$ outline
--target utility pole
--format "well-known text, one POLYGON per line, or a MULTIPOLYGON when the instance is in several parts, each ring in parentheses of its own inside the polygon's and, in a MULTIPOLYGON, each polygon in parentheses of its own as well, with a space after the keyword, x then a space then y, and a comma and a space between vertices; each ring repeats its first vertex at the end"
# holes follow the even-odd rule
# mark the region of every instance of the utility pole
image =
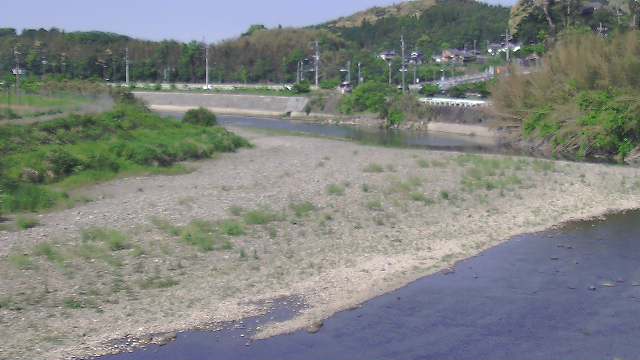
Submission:
POLYGON ((16 95, 17 99, 19 99, 20 93, 20 76, 22 71, 20 68, 19 56, 20 54, 17 49, 17 46, 14 46, 15 67, 14 72, 14 73, 16 77, 16 95))
POLYGON ((508 65, 510 62, 510 45, 509 32, 509 28, 507 27, 505 34, 506 53, 506 61, 508 65))
POLYGON ((298 60, 297 64, 296 77, 296 84, 299 84, 301 80, 301 60, 298 60))
POLYGON ((402 67, 401 71, 402 73, 402 91, 404 94, 406 87, 406 74, 405 51, 405 44, 404 37, 405 36, 401 35, 401 51, 402 61, 401 59, 402 67))
POLYGON ((125 76, 126 86, 129 87, 130 80, 129 77, 129 54, 128 47, 126 47, 125 50, 125 76))
POLYGON ((320 65, 319 67, 320 61, 320 52, 319 43, 316 39, 315 44, 315 84, 316 88, 319 88, 319 73, 320 65))
POLYGON ((391 85, 392 83, 391 65, 391 61, 388 61, 388 84, 391 85))
POLYGON ((207 90, 209 90, 209 45, 205 42, 205 88, 207 90))
POLYGON ((358 85, 360 85, 362 81, 361 68, 361 62, 358 62, 358 85))

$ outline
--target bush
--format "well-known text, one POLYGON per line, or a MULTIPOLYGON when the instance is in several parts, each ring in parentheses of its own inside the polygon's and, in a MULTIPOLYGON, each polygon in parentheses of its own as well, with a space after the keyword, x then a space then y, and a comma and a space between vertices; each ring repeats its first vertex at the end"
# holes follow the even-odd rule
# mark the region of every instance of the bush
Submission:
POLYGON ((50 166, 49 169, 57 176, 66 176, 74 172, 82 163, 79 159, 68 152, 62 148, 54 148, 48 155, 46 159, 50 166))
POLYGON ((185 114, 183 118, 183 122, 194 125, 205 126, 213 126, 217 125, 217 118, 215 114, 208 110, 204 108, 200 107, 200 108, 190 110, 185 114))
POLYGON ((293 88, 293 92, 297 94, 309 93, 311 91, 310 84, 308 81, 303 81, 299 83, 294 85, 293 88))
POLYGON ((351 95, 343 97, 340 107, 340 111, 347 114, 354 112, 358 112, 367 111, 375 113, 381 113, 385 108, 388 97, 392 96, 393 94, 397 93, 397 90, 387 84, 371 81, 358 86, 351 95))
POLYGON ((420 91, 423 95, 431 97, 437 95, 440 91, 440 89, 438 85, 434 84, 425 84, 421 89, 420 91))
POLYGON ((336 79, 332 79, 334 80, 327 80, 321 81, 319 85, 321 89, 330 90, 335 90, 340 84, 340 80, 336 79))

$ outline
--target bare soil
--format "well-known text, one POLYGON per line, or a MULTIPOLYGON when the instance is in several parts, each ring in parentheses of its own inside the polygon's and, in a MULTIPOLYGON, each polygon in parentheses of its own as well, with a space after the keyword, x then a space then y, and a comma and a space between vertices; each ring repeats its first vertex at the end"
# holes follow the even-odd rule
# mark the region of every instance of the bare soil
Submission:
POLYGON ((598 216, 610 211, 635 208, 640 204, 640 170, 626 167, 549 161, 500 156, 371 147, 340 141, 268 134, 238 129, 238 133, 249 138, 257 147, 194 164, 198 170, 184 175, 126 178, 79 191, 95 201, 70 209, 38 216, 39 227, 19 232, 0 232, 0 359, 58 359, 114 352, 113 340, 210 326, 262 312, 265 308, 256 304, 285 296, 301 296, 307 306, 296 319, 266 328, 259 336, 268 336, 309 326, 343 309, 354 307, 371 298, 398 288, 418 278, 442 270, 518 234, 546 229, 568 220, 598 216), (110 242, 106 252, 86 236, 88 229, 118 232, 126 246, 110 242), (203 233, 188 233, 186 226, 196 220, 209 225, 203 233), (196 245, 202 235, 214 244, 207 252, 196 245))

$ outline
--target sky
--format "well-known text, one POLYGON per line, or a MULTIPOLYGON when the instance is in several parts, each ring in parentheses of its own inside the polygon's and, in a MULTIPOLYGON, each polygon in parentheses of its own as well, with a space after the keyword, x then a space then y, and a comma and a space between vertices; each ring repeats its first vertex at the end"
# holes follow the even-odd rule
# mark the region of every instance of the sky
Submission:
MULTIPOLYGON (((193 40, 215 42, 238 36, 252 24, 263 24, 268 27, 285 26, 301 26, 317 24, 375 6, 382 6, 397 3, 399 0, 55 0, 0 0, 3 4, 0 14, 0 27, 11 27, 21 30, 25 28, 46 28, 55 27, 68 31, 80 31, 95 30, 112 32, 150 40, 172 39, 184 41, 193 40)), ((514 0, 488 0, 490 3, 508 5, 512 4, 514 0)))

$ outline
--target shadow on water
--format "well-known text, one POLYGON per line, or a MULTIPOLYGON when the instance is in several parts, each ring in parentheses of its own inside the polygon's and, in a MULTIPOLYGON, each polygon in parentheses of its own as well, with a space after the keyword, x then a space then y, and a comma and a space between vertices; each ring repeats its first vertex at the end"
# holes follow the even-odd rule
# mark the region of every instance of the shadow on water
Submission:
MULTIPOLYGON (((303 134, 323 137, 347 139, 366 144, 396 147, 407 147, 454 151, 502 153, 507 151, 498 147, 493 139, 479 137, 440 133, 430 133, 423 131, 416 131, 392 129, 386 129, 328 124, 311 123, 307 122, 281 119, 272 119, 232 116, 218 116, 218 124, 227 127, 242 127, 303 134)), ((183 114, 163 114, 180 118, 183 114)))
POLYGON ((339 313, 327 320, 319 332, 312 334, 302 331, 250 343, 234 331, 207 332, 195 331, 181 334, 175 342, 128 354, 103 357, 99 360, 144 360, 285 359, 300 360, 323 359, 518 359, 525 360, 580 359, 638 359, 640 332, 640 211, 608 216, 603 220, 570 223, 562 228, 541 233, 518 236, 473 258, 458 262, 454 272, 441 273, 426 277, 396 291, 371 300, 358 309, 339 313))

